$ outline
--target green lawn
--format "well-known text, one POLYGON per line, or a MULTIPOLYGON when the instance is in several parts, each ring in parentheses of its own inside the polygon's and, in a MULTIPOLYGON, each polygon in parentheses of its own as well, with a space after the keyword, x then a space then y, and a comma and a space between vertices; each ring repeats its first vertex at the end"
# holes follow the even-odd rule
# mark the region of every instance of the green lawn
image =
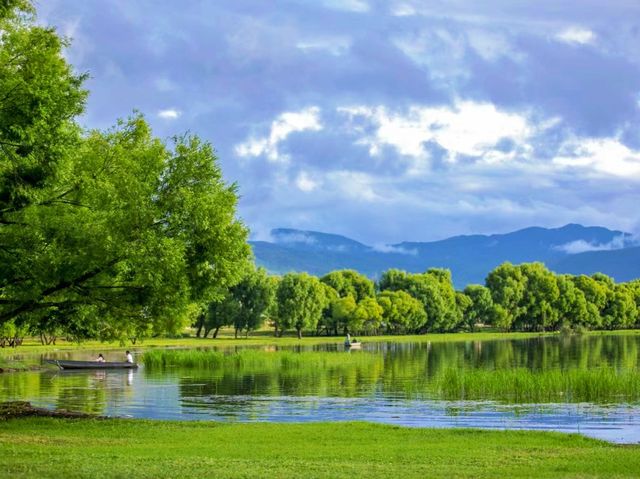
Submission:
POLYGON ((127 478, 244 477, 248 478, 313 477, 364 477, 368 478, 457 477, 479 478, 484 477, 637 477, 640 473, 640 446, 617 446, 579 436, 540 432, 416 429, 361 423, 280 424, 268 423, 232 424, 129 420, 70 420, 43 418, 28 418, 0 422, 0 476, 13 478, 82 477, 101 478, 120 477, 127 478))

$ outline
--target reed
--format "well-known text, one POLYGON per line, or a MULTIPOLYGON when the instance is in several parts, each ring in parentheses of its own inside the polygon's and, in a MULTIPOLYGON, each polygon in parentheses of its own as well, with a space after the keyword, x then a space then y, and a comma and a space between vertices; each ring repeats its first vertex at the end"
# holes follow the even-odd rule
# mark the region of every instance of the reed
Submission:
POLYGON ((496 399, 519 403, 540 402, 602 402, 640 399, 640 373, 637 369, 621 370, 609 367, 595 369, 583 369, 534 371, 524 368, 493 370, 448 368, 437 374, 427 385, 428 391, 439 397, 447 399, 496 399))
POLYGON ((142 361, 147 369, 158 369, 178 367, 184 368, 217 369, 224 368, 242 370, 269 371, 302 369, 322 371, 321 370, 372 365, 377 362, 382 363, 383 359, 378 355, 366 353, 349 354, 338 352, 303 352, 281 351, 243 350, 233 353, 228 353, 212 350, 148 350, 142 356, 142 361))

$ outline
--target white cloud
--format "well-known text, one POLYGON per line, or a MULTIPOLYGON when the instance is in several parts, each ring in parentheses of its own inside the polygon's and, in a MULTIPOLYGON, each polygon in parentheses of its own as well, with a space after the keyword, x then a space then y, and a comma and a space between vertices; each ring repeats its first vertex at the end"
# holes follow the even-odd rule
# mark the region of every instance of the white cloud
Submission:
POLYGON ((372 246, 373 251, 384 253, 400 254, 411 255, 417 255, 417 249, 408 249, 403 247, 386 244, 376 244, 372 246))
POLYGON ((176 119, 180 117, 182 113, 178 110, 171 108, 168 109, 160 110, 157 115, 159 117, 163 119, 172 120, 176 119))
POLYGON ((286 233, 279 233, 271 237, 271 241, 281 244, 301 243, 309 245, 317 244, 317 239, 311 235, 304 232, 288 232, 286 233))
POLYGON ((433 29, 425 29, 416 33, 404 34, 392 38, 393 44, 417 65, 428 69, 430 78, 449 88, 458 81, 468 78, 470 73, 465 57, 467 46, 467 40, 461 33, 444 28, 440 27, 433 29))
POLYGON ((320 109, 316 107, 310 107, 298 112, 286 112, 279 115, 271 124, 268 136, 257 138, 251 138, 245 142, 235 146, 235 153, 241 157, 255 157, 265 155, 269 161, 287 163, 289 160, 288 156, 280 153, 278 147, 291 134, 295 132, 308 131, 317 131, 322 130, 322 126, 319 116, 320 109))
POLYGON ((404 113, 391 113, 384 107, 352 107, 338 109, 353 119, 368 119, 375 129, 373 134, 362 136, 357 142, 369 146, 370 154, 374 156, 380 154, 384 146, 391 146, 401 154, 420 160, 429 160, 429 154, 425 148, 426 142, 435 142, 447 151, 447 160, 454 164, 461 155, 480 157, 487 162, 495 163, 513 158, 514 153, 500 151, 497 147, 502 140, 510 140, 521 149, 530 148, 526 141, 536 131, 529 123, 528 118, 523 114, 500 111, 491 103, 457 102, 453 107, 428 107, 414 106, 404 113))
POLYGON ((486 61, 495 61, 503 57, 507 57, 512 60, 523 60, 523 55, 515 50, 504 35, 484 30, 475 29, 468 31, 467 35, 470 46, 486 61))
POLYGON ((338 193, 344 197, 352 200, 368 202, 381 201, 385 199, 376 192, 375 178, 371 175, 362 172, 347 170, 330 171, 325 176, 326 183, 338 193))
POLYGON ((570 27, 556 34, 555 38, 560 41, 565 43, 572 44, 578 44, 582 45, 595 43, 596 37, 595 33, 588 29, 580 27, 570 27))
POLYGON ((417 14, 416 9, 412 5, 404 3, 397 3, 390 8, 392 15, 400 17, 413 16, 417 14))
POLYGON ((342 10, 361 13, 368 12, 370 8, 368 2, 361 0, 324 0, 323 3, 326 7, 342 10))
POLYGON ((305 171, 299 173, 295 181, 295 183, 298 189, 304 192, 311 192, 315 190, 318 186, 318 182, 312 179, 305 171))
POLYGON ((554 247, 554 249, 570 254, 575 254, 592 251, 606 251, 622 249, 629 246, 633 245, 634 243, 629 235, 620 235, 613 238, 610 242, 604 243, 594 243, 583 240, 577 240, 554 247))
POLYGON ((318 38, 303 40, 296 43, 296 48, 306 53, 310 53, 316 51, 325 51, 335 56, 344 55, 348 50, 351 44, 351 40, 345 37, 332 37, 330 38, 318 38))
POLYGON ((563 155, 555 157, 553 162, 561 167, 585 168, 611 175, 629 178, 633 177, 640 178, 640 151, 632 150, 615 138, 576 138, 566 142, 562 149, 563 155))

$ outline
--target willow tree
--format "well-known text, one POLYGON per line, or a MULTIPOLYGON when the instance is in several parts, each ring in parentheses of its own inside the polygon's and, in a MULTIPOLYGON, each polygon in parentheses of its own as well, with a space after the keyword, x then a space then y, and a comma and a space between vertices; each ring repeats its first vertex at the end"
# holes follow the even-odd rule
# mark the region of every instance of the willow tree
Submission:
POLYGON ((212 146, 194 136, 175 137, 169 145, 154 137, 144 118, 138 114, 109 131, 82 132, 73 119, 82 111, 86 94, 82 87, 83 75, 75 75, 62 56, 63 43, 51 29, 38 27, 27 10, 1 11, 0 88, 0 242, 0 325, 6 322, 41 324, 44 329, 50 321, 72 325, 79 335, 112 338, 132 337, 179 329, 183 310, 191 303, 213 300, 217 292, 240 281, 241 265, 250 257, 246 229, 236 218, 237 186, 225 182, 212 146))
POLYGON ((276 292, 278 322, 280 333, 287 329, 295 329, 299 338, 301 338, 303 329, 314 330, 321 319, 327 300, 325 294, 325 289, 318 279, 305 273, 288 273, 282 277, 276 292))

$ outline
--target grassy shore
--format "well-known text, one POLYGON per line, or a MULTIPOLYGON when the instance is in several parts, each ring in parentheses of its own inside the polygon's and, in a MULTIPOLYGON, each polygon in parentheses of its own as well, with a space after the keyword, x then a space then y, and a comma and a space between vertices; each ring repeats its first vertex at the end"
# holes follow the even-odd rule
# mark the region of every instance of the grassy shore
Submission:
MULTIPOLYGON (((37 354, 58 351, 118 351, 128 349, 140 350, 154 348, 202 348, 211 347, 222 348, 244 346, 311 346, 321 344, 343 344, 344 337, 311 336, 300 339, 294 336, 274 337, 271 332, 261 331, 247 338, 241 338, 235 339, 231 331, 224 331, 217 339, 192 337, 180 338, 150 338, 136 344, 113 342, 88 341, 80 343, 68 342, 62 339, 58 341, 56 345, 42 345, 35 339, 27 339, 22 346, 15 348, 0 348, 0 360, 6 356, 37 354)), ((506 340, 558 336, 560 333, 532 333, 516 332, 508 333, 492 331, 414 335, 374 336, 361 337, 364 343, 389 342, 448 342, 471 341, 506 340)), ((627 330, 623 331, 597 331, 585 333, 589 335, 640 335, 640 330, 627 330)))
POLYGON ((127 420, 69 420, 45 418, 28 418, 3 421, 0 428, 0 475, 13 478, 93 478, 230 477, 245 478, 322 477, 412 478, 435 477, 637 477, 640 470, 640 446, 617 446, 575 435, 538 432, 416 429, 361 423, 274 424, 270 423, 233 424, 127 420))

